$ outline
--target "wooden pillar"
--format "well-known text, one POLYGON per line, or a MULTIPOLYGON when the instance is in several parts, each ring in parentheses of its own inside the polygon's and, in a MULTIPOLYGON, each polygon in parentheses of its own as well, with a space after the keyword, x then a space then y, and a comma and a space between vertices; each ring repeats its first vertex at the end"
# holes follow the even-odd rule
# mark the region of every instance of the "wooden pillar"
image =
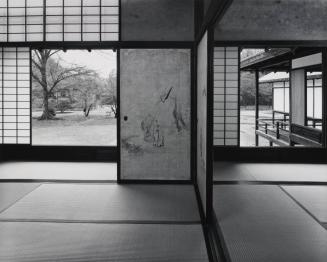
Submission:
MULTIPOLYGON (((255 128, 257 131, 258 127, 258 123, 257 121, 259 117, 259 72, 257 68, 255 71, 255 128)), ((255 146, 257 147, 259 144, 259 138, 257 134, 255 134, 255 146)))
POLYGON ((290 115, 291 121, 292 123, 304 126, 305 124, 305 108, 306 100, 305 102, 306 73, 304 69, 298 69, 290 71, 290 75, 291 83, 290 82, 291 94, 291 105, 290 103, 291 110, 290 115))
POLYGON ((322 144, 326 149, 327 147, 327 122, 327 48, 323 48, 322 53, 322 144))

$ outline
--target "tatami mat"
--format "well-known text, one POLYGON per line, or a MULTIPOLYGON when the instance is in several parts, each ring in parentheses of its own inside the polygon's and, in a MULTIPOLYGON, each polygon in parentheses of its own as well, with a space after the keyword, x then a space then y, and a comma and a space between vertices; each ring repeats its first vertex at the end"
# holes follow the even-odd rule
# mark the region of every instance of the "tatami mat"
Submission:
POLYGON ((245 168, 247 164, 240 163, 218 162, 214 162, 213 167, 213 176, 214 180, 221 181, 251 181, 255 180, 254 176, 251 175, 245 168))
POLYGON ((55 223, 36 223, 2 222, 0 225, 0 261, 6 262, 17 261, 21 262, 56 261, 90 261, 149 262, 195 262, 208 261, 205 243, 202 230, 201 225, 154 225, 126 224, 122 225, 102 224, 77 224, 55 223))
POLYGON ((200 221, 197 203, 193 185, 126 185, 108 184, 104 185, 76 184, 44 184, 19 201, 0 215, 0 219, 22 219, 51 220, 58 219, 62 220, 123 221, 185 221, 196 222, 200 221))
POLYGON ((213 175, 215 181, 271 181, 275 182, 277 181, 306 182, 327 182, 327 165, 323 164, 292 164, 270 163, 245 163, 223 162, 215 162, 213 175))
POLYGON ((232 262, 260 262, 264 261, 275 262, 285 261, 290 262, 306 262, 310 261, 319 262, 325 262, 327 255, 327 231, 299 206, 286 194, 278 186, 260 185, 218 185, 214 187, 214 209, 232 262))
POLYGON ((32 191, 40 185, 41 184, 29 183, 0 183, 0 212, 7 208, 18 200, 23 197, 27 194, 32 191))
POLYGON ((24 179, 47 180, 83 180, 87 181, 92 180, 117 180, 117 163, 88 163, 56 162, 9 162, 7 163, 0 163, 0 181, 4 179, 24 179))
POLYGON ((314 216, 315 216, 317 220, 323 223, 327 223, 327 186, 283 186, 284 191, 285 190, 297 201, 314 216))

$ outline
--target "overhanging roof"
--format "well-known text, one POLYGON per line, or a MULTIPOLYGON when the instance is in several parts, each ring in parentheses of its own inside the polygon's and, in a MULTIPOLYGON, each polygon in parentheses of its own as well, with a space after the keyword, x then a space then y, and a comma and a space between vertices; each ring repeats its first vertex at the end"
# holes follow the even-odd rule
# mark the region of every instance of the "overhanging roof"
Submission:
MULTIPOLYGON (((285 72, 271 72, 259 78, 259 83, 270 83, 284 81, 289 81, 289 73, 285 72)), ((308 75, 308 79, 322 78, 322 73, 320 72, 309 72, 308 75)))
POLYGON ((297 48, 271 48, 266 51, 247 58, 241 61, 241 70, 246 71, 260 70, 261 71, 270 71, 274 72, 278 71, 282 71, 289 72, 291 65, 291 61, 292 59, 321 52, 320 48, 308 48, 301 47, 297 48))

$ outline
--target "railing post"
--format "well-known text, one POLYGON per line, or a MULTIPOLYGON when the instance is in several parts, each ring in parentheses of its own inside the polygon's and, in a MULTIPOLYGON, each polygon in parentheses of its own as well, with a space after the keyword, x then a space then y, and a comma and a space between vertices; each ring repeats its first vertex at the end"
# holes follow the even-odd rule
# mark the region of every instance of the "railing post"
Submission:
POLYGON ((275 122, 275 111, 273 111, 272 118, 273 125, 275 122))
POLYGON ((278 122, 277 121, 276 132, 276 138, 279 139, 280 135, 279 127, 280 123, 278 122))
POLYGON ((269 124, 265 123, 265 133, 268 134, 268 125, 269 124))
POLYGON ((258 146, 259 144, 259 137, 256 132, 258 129, 259 131, 259 126, 258 119, 255 119, 255 146, 258 146))

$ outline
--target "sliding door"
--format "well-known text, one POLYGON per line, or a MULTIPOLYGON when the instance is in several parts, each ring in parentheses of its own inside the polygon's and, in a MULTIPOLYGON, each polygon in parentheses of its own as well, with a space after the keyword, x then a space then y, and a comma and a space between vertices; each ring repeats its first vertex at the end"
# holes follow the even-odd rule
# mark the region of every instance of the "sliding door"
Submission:
POLYGON ((191 76, 191 51, 187 49, 122 49, 120 55, 120 179, 125 180, 190 180, 190 161, 191 157, 190 132, 191 76))

